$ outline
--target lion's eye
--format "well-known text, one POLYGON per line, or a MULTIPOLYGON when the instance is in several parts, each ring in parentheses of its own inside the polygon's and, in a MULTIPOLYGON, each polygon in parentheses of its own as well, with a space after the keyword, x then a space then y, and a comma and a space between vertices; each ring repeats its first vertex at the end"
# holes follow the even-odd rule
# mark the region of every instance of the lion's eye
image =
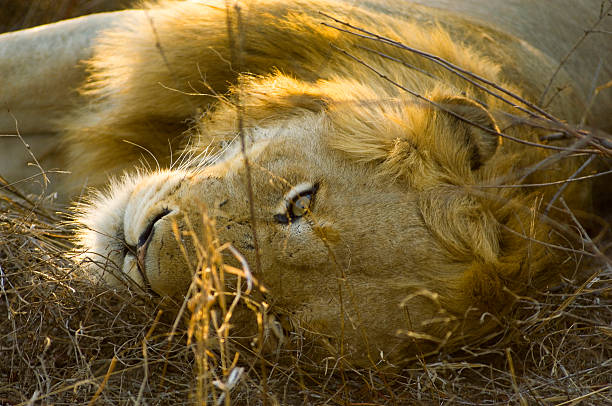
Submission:
POLYGON ((281 208, 281 213, 276 214, 274 217, 276 221, 282 224, 287 224, 305 215, 310 211, 318 185, 308 184, 304 183, 293 188, 286 196, 283 204, 281 208))
POLYGON ((291 205, 292 217, 301 217, 306 214, 309 208, 312 197, 312 193, 307 195, 301 196, 291 205))

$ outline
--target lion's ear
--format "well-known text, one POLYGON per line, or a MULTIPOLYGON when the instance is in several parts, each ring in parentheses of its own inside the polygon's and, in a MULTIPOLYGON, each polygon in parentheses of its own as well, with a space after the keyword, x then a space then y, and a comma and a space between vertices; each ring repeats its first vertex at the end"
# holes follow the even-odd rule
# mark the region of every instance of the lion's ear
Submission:
POLYGON ((454 129, 459 129, 460 142, 464 142, 470 150, 470 166, 473 171, 479 168, 494 155, 500 143, 499 129, 492 115, 480 104, 474 101, 464 97, 454 96, 443 97, 435 101, 450 118, 454 129))

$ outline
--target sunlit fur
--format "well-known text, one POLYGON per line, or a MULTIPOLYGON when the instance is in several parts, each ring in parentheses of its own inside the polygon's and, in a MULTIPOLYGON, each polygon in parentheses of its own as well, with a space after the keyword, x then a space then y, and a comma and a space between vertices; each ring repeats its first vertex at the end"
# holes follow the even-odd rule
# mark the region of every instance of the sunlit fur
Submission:
MULTIPOLYGON (((318 9, 442 58, 533 100, 548 80, 533 67, 550 63, 521 42, 457 17, 415 5, 413 19, 406 20, 332 2, 261 0, 241 10, 241 26, 234 8, 226 12, 223 3, 163 1, 102 35, 88 64, 91 79, 80 90, 93 101, 69 115, 62 124, 75 175, 71 181, 78 186, 83 178, 98 186, 142 160, 168 168, 181 152, 185 158, 172 169, 126 176, 81 208, 79 240, 85 258, 100 263, 144 286, 133 260, 125 260, 124 246, 135 246, 140 234, 161 209, 170 213, 158 222, 144 263, 149 286, 155 292, 179 297, 187 291, 195 265, 187 265, 180 244, 193 245, 186 237, 180 243, 173 228, 201 230, 203 206, 216 221, 221 242, 230 242, 254 265, 255 254, 245 179, 246 169, 237 138, 241 125, 246 135, 252 177, 262 270, 256 276, 268 290, 272 311, 289 319, 288 328, 303 328, 329 345, 312 352, 321 357, 340 348, 349 361, 366 366, 382 357, 397 363, 420 351, 477 339, 493 327, 516 296, 555 283, 561 274, 575 265, 573 254, 551 247, 572 244, 560 199, 546 217, 541 212, 558 187, 528 188, 482 188, 490 185, 543 182, 564 179, 575 171, 581 159, 562 158, 522 179, 526 169, 553 154, 549 150, 517 144, 463 122, 424 100, 419 100, 331 47, 330 43, 363 60, 406 88, 491 130, 535 142, 542 132, 509 117, 519 112, 448 71, 409 52, 339 32, 320 23, 332 21, 317 13, 318 9), (319 184, 310 214, 288 225, 273 220, 280 203, 293 186, 305 183, 319 184), (426 74, 373 54, 358 44, 383 52, 430 73, 426 74), (234 38, 233 52, 228 39, 227 12, 230 16, 234 38)), ((570 121, 578 119, 579 102, 569 91, 556 99, 550 110, 570 121)), ((588 185, 568 186, 563 199, 573 210, 587 207, 588 185)))

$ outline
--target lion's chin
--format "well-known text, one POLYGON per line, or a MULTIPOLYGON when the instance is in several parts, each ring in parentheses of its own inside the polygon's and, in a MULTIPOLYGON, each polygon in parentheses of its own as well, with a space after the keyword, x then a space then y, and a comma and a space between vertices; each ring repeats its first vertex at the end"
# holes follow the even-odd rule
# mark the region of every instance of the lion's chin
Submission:
POLYGON ((141 271, 140 271, 138 266, 138 262, 135 256, 128 252, 124 258, 122 269, 122 274, 125 278, 129 282, 131 286, 137 286, 141 288, 146 288, 146 282, 141 271))

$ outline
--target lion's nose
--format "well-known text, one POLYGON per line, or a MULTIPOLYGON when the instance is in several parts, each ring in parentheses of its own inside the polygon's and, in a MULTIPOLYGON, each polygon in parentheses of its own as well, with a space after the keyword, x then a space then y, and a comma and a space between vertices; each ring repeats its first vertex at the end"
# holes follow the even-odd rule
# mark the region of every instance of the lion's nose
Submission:
POLYGON ((155 224, 164 217, 170 213, 170 210, 164 209, 150 221, 146 228, 139 237, 138 242, 136 248, 138 265, 144 275, 144 268, 146 252, 149 244, 153 236, 155 224))

